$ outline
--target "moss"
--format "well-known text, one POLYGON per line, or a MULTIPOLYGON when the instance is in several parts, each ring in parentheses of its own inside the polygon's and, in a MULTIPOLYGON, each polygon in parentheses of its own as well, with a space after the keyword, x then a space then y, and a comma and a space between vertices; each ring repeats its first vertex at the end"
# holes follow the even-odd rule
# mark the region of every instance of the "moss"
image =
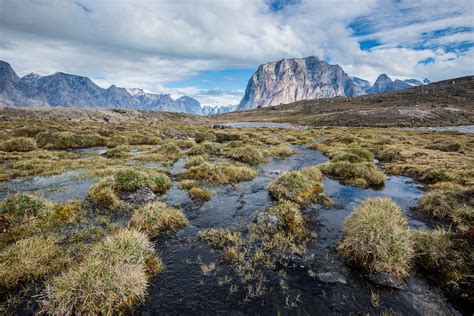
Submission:
POLYGON ((184 214, 179 209, 172 208, 161 202, 154 203, 151 203, 136 209, 133 214, 130 220, 129 226, 145 232, 150 236, 155 237, 163 234, 169 231, 175 231, 187 224, 187 220, 184 214))
POLYGON ((315 167, 311 167, 291 172, 286 172, 270 183, 268 189, 271 196, 277 200, 287 200, 302 204, 317 201, 322 192, 323 188, 320 182, 322 178, 321 172, 315 167))
POLYGON ((122 313, 144 300, 147 291, 150 274, 162 271, 162 264, 155 256, 153 246, 144 234, 131 230, 121 230, 94 246, 79 265, 73 267, 68 271, 52 279, 44 292, 42 303, 44 312, 51 314, 74 314, 78 313, 105 314, 113 314, 122 313))
POLYGON ((32 151, 36 149, 36 143, 33 139, 29 138, 18 137, 4 142, 0 145, 0 149, 7 152, 25 152, 32 151))
POLYGON ((189 168, 187 175, 192 178, 201 179, 213 183, 225 184, 233 182, 237 182, 241 181, 250 180, 255 177, 256 173, 254 169, 244 165, 227 162, 223 162, 215 164, 207 162, 199 165, 189 168))
POLYGON ((321 171, 325 174, 335 177, 346 183, 356 186, 365 187, 367 186, 378 187, 383 185, 385 181, 385 175, 380 171, 376 170, 372 163, 351 163, 347 161, 343 161, 333 162, 331 161, 320 166, 321 171))
POLYGON ((18 241, 6 247, 0 254, 0 288, 5 287, 7 288, 17 286, 20 282, 28 280, 34 280, 42 276, 52 272, 58 268, 53 262, 60 252, 60 248, 57 244, 57 239, 52 236, 42 237, 44 236, 34 236, 29 238, 18 241))
POLYGON ((407 221, 399 206, 389 198, 375 198, 366 200, 348 216, 344 224, 344 235, 337 249, 340 254, 345 258, 354 262, 369 271, 376 272, 386 272, 397 277, 403 277, 409 274, 413 252, 413 246, 407 226, 407 221))

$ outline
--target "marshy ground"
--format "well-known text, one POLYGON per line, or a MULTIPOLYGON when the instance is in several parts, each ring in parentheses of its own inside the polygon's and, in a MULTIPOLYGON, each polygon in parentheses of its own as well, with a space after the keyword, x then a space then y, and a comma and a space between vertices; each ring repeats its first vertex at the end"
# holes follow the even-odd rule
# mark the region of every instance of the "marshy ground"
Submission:
POLYGON ((264 314, 286 313, 335 314, 361 313, 380 314, 472 314, 473 299, 472 266, 474 203, 474 134, 415 130, 362 128, 291 128, 287 125, 270 127, 214 128, 204 120, 178 125, 179 117, 145 122, 113 122, 18 117, 0 123, 0 199, 0 312, 24 314, 41 311, 53 314, 82 313, 110 313, 215 314, 219 313, 264 314))

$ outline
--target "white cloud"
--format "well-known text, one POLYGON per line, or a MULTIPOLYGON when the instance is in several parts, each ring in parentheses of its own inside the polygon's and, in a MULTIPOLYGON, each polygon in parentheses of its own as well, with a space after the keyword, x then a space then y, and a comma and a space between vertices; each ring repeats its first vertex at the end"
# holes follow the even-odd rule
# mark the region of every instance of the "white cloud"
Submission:
POLYGON ((437 48, 437 46, 474 40, 472 29, 427 39, 425 35, 441 29, 474 27, 473 4, 470 0, 449 1, 437 0, 407 1, 373 0, 348 1, 336 0, 319 1, 305 0, 275 12, 271 11, 266 0, 205 0, 201 1, 129 0, 0 0, 0 58, 11 63, 21 75, 32 71, 44 74, 61 71, 89 76, 103 86, 113 83, 119 86, 143 88, 152 91, 176 94, 186 93, 197 98, 205 104, 237 103, 240 97, 230 92, 222 95, 210 95, 195 87, 183 88, 178 91, 166 88, 168 83, 197 75, 204 70, 255 68, 261 63, 286 57, 299 57, 314 55, 341 64, 349 74, 373 80, 382 72, 398 77, 426 77, 436 80, 474 73, 472 49, 462 54, 437 48), (354 35, 348 25, 354 21, 362 23, 371 34, 362 36, 354 35), (361 51, 358 42, 363 39, 375 39, 383 44, 368 51, 361 51), (422 65, 419 61, 431 57, 435 62, 422 65), (414 48, 421 41, 434 47, 414 48))

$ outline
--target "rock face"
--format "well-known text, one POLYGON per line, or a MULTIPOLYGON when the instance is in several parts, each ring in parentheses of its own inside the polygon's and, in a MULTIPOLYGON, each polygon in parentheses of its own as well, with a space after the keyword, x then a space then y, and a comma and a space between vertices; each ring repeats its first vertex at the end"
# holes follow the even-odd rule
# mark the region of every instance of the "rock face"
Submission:
MULTIPOLYGON (((203 106, 195 99, 185 96, 174 100, 167 94, 157 94, 146 92, 141 89, 128 89, 117 87, 113 85, 106 89, 99 87, 87 77, 79 76, 60 72, 46 76, 41 76, 33 73, 20 78, 7 62, 0 61, 0 104, 18 106, 37 106, 93 108, 110 108, 133 109, 188 113, 188 114, 205 115, 210 112, 208 108, 203 106)), ((221 110, 213 109, 216 113, 221 110)))
POLYGON ((350 78, 339 65, 331 65, 315 57, 284 59, 277 62, 262 64, 249 80, 244 96, 236 110, 244 110, 290 103, 302 100, 328 98, 339 96, 349 97, 363 95, 395 91, 430 83, 426 78, 423 82, 414 79, 392 81, 385 73, 379 76, 373 86, 366 80, 356 77, 350 78))
POLYGON ((339 96, 350 96, 354 95, 354 85, 352 81, 339 65, 331 65, 314 57, 309 57, 305 58, 283 59, 277 62, 273 62, 260 65, 258 69, 249 80, 244 96, 236 110, 243 110, 284 104, 307 99, 315 99, 339 96))

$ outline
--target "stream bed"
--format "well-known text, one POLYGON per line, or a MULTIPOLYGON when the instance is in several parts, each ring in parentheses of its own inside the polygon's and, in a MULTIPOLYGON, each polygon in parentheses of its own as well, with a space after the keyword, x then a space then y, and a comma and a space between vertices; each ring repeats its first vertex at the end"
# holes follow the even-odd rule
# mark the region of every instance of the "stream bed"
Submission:
MULTIPOLYGON (((388 176, 384 187, 378 190, 358 188, 342 184, 330 178, 323 178, 324 191, 338 206, 329 208, 318 205, 310 205, 302 210, 318 237, 309 245, 307 254, 277 269, 282 273, 270 273, 268 277, 268 292, 260 297, 246 300, 246 290, 238 281, 229 267, 219 262, 220 255, 196 237, 200 229, 212 228, 226 228, 246 235, 248 224, 253 221, 257 213, 275 205, 267 191, 267 184, 283 172, 294 170, 326 162, 327 158, 319 152, 300 146, 293 146, 297 154, 284 158, 273 158, 269 162, 258 167, 258 174, 254 179, 236 184, 207 187, 215 194, 208 202, 197 202, 189 198, 186 191, 179 189, 175 180, 169 191, 160 198, 170 205, 181 209, 189 220, 189 224, 177 233, 154 239, 157 252, 167 268, 152 280, 146 300, 139 308, 137 314, 193 315, 222 314, 240 315, 253 314, 267 315, 284 314, 308 314, 315 315, 338 314, 379 314, 384 311, 414 315, 454 315, 459 314, 446 299, 440 289, 430 283, 414 270, 400 289, 382 286, 372 282, 358 268, 349 266, 336 255, 335 249, 342 236, 344 219, 365 199, 370 197, 387 196, 393 198, 403 209, 413 230, 432 227, 438 223, 412 209, 425 190, 423 186, 408 177, 398 176, 388 176), (202 274, 201 265, 216 262, 216 269, 207 275, 202 274), (377 298, 377 305, 371 299, 375 294, 377 298)), ((6 182, 0 192, 0 200, 14 192, 32 192, 60 202, 75 198, 83 198, 95 179, 83 179, 78 171, 70 171, 60 175, 49 177, 40 177, 28 180, 16 179, 6 182)), ((170 170, 174 177, 184 170, 185 158, 180 158, 170 170)))
POLYGON ((359 269, 348 266, 335 254, 335 248, 342 235, 343 221, 366 197, 390 196, 403 208, 409 220, 409 226, 415 229, 434 225, 429 220, 411 209, 423 193, 423 186, 409 178, 400 176, 389 176, 384 187, 379 190, 357 188, 342 184, 326 177, 323 181, 325 191, 339 207, 329 208, 313 205, 304 209, 304 214, 310 219, 311 227, 318 235, 308 249, 307 255, 281 268, 285 273, 268 276, 269 291, 261 297, 245 301, 245 290, 235 278, 227 265, 219 263, 219 254, 197 239, 198 230, 208 228, 226 228, 246 234, 248 224, 252 222, 256 213, 274 205, 267 191, 268 183, 284 171, 294 170, 324 162, 328 159, 320 153, 301 146, 295 146, 296 154, 286 158, 276 158, 258 168, 258 174, 253 180, 234 185, 210 187, 214 194, 212 199, 204 203, 198 203, 188 198, 187 193, 174 185, 162 199, 170 205, 181 208, 189 220, 189 225, 175 234, 155 240, 158 253, 166 266, 166 270, 152 281, 146 301, 140 308, 139 313, 144 314, 200 315, 205 314, 229 314, 233 315, 256 314, 266 315, 283 314, 375 314, 385 311, 414 315, 446 315, 458 313, 447 301, 440 290, 430 284, 416 272, 412 272, 401 290, 378 285, 369 281, 359 269), (216 262, 216 269, 209 275, 204 275, 200 265, 216 262), (375 292, 378 296, 378 306, 374 307, 371 296, 375 292))

